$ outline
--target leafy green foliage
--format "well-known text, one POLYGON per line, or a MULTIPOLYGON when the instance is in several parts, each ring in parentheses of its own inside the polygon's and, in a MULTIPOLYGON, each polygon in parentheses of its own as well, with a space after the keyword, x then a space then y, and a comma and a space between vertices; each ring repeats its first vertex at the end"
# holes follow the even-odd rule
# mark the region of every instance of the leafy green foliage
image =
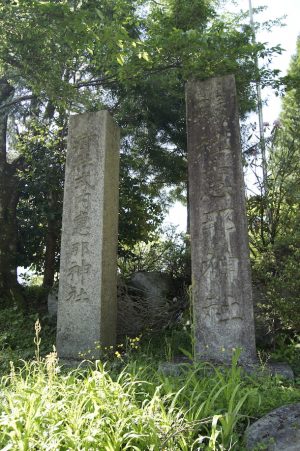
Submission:
POLYGON ((137 242, 134 246, 129 247, 123 246, 119 254, 118 265, 122 275, 126 277, 138 271, 158 271, 168 273, 174 278, 185 278, 185 271, 190 258, 189 251, 189 245, 186 236, 181 233, 177 233, 172 227, 163 234, 159 234, 147 243, 142 241, 137 242))
POLYGON ((2 70, 10 74, 13 80, 20 77, 26 81, 26 87, 40 98, 49 98, 55 103, 65 107, 71 104, 70 102, 81 98, 81 93, 78 89, 85 86, 83 80, 88 66, 98 71, 98 76, 109 79, 112 71, 118 72, 119 65, 117 59, 120 52, 119 42, 134 41, 131 35, 135 25, 134 12, 138 3, 126 0, 112 1, 85 0, 80 2, 63 1, 8 1, 1 5, 0 25, 3 32, 3 37, 0 47, 0 60, 2 70))
MULTIPOLYGON (((250 232, 250 242, 253 259, 254 276, 261 292, 260 301, 261 313, 265 318, 270 330, 274 333, 280 329, 292 335, 300 329, 300 300, 299 296, 300 288, 299 280, 300 256, 300 227, 300 193, 299 189, 300 183, 299 175, 300 171, 300 137, 299 133, 300 105, 297 95, 297 89, 293 88, 287 92, 283 102, 283 109, 280 120, 280 124, 274 127, 269 146, 267 196, 259 195, 249 198, 248 208, 250 232)), ((299 60, 299 43, 298 45, 298 53, 292 60, 290 73, 293 77, 300 71, 299 60)))
POLYGON ((33 121, 25 132, 19 138, 17 146, 20 153, 24 156, 26 163, 25 169, 20 175, 23 187, 22 196, 18 205, 19 232, 22 247, 19 251, 19 265, 26 267, 30 266, 39 272, 44 271, 47 234, 50 224, 54 230, 56 270, 58 272, 61 220, 63 196, 64 164, 65 160, 65 128, 54 123, 50 124, 33 121))
POLYGON ((120 178, 120 196, 119 219, 119 252, 125 255, 127 249, 140 240, 149 240, 163 221, 165 209, 167 204, 164 192, 160 192, 161 186, 156 184, 146 172, 141 166, 141 156, 136 156, 135 153, 128 155, 126 151, 126 143, 121 151, 120 178))
POLYGON ((254 106, 252 80, 260 78, 264 84, 273 84, 273 74, 268 69, 268 58, 280 48, 268 49, 263 43, 253 44, 250 27, 246 23, 245 16, 217 15, 217 2, 210 0, 195 0, 187 2, 176 0, 161 1, 95 0, 72 1, 58 0, 54 2, 24 0, 16 2, 7 0, 0 7, 0 25, 2 32, 0 47, 0 70, 14 89, 14 97, 5 101, 1 106, 20 126, 10 128, 11 144, 22 138, 22 153, 25 157, 27 166, 19 210, 21 249, 19 264, 32 264, 38 269, 48 268, 52 258, 52 274, 58 263, 58 246, 60 231, 63 162, 65 150, 66 118, 70 112, 94 111, 105 107, 111 112, 123 130, 121 164, 120 247, 131 245, 140 240, 147 241, 161 222, 168 199, 165 193, 165 187, 173 186, 178 196, 182 196, 187 186, 184 83, 189 78, 204 78, 231 73, 236 75, 242 115, 254 106), (258 53, 266 63, 259 74, 256 69, 255 57, 258 53), (34 213, 30 222, 28 216, 30 210, 34 213))

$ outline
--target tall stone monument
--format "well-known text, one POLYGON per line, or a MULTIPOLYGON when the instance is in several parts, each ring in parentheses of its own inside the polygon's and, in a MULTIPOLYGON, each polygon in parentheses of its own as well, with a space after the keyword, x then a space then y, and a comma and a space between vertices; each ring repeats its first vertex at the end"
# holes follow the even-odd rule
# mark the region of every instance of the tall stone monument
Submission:
POLYGON ((79 354, 92 350, 96 359, 95 342, 100 342, 105 346, 115 344, 117 299, 117 251, 118 217, 119 161, 120 131, 107 111, 70 116, 65 180, 59 292, 58 303, 57 346, 58 356, 66 360, 79 360, 79 354))
POLYGON ((247 224, 245 209, 245 193, 242 166, 238 109, 234 76, 225 76, 201 82, 189 81, 186 88, 190 211, 192 258, 192 280, 195 338, 195 358, 207 359, 226 363, 231 360, 233 349, 242 348, 241 363, 255 363, 256 356, 252 293, 247 224))

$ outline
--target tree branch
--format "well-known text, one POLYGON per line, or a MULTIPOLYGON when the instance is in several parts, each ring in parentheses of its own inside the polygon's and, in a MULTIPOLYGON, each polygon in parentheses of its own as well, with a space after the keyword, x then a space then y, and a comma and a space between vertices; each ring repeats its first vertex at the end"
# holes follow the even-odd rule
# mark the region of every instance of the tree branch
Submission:
MULTIPOLYGON (((85 87, 93 87, 99 86, 102 84, 111 85, 117 82, 117 78, 114 76, 107 77, 101 77, 86 81, 79 82, 73 85, 72 85, 75 89, 79 89, 85 87)), ((0 105, 0 111, 7 108, 18 104, 24 101, 31 100, 38 96, 32 94, 30 95, 26 95, 18 97, 9 102, 0 105)), ((175 69, 182 66, 180 62, 176 62, 165 66, 159 67, 155 69, 149 69, 144 71, 145 75, 159 73, 171 69, 175 69)), ((132 76, 127 78, 127 80, 133 80, 137 78, 137 76, 132 76)))
POLYGON ((3 109, 4 109, 22 102, 27 100, 31 100, 37 96, 30 94, 32 95, 27 95, 19 97, 9 102, 5 103, 1 105, 0 106, 0 110, 3 109))
POLYGON ((22 155, 20 155, 14 159, 10 165, 13 171, 19 170, 20 171, 24 171, 24 170, 26 167, 25 157, 22 155))
MULTIPOLYGON (((103 77, 97 78, 87 81, 79 82, 73 85, 76 88, 87 87, 98 86, 105 83, 107 84, 114 83, 118 80, 115 76, 110 76, 108 77, 103 77)), ((177 62, 164 66, 158 67, 154 69, 145 69, 144 72, 146 75, 149 74, 153 74, 165 71, 171 69, 175 69, 182 66, 181 62, 177 62)), ((133 80, 138 77, 136 76, 132 76, 127 78, 127 80, 133 80)))

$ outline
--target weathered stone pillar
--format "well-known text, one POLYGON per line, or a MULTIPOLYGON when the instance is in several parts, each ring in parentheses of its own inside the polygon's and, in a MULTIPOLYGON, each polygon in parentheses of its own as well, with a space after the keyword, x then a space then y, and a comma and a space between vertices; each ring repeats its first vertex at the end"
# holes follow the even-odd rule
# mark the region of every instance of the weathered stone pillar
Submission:
POLYGON ((223 362, 230 361, 233 348, 242 348, 241 361, 252 363, 256 357, 251 278, 246 214, 245 209, 245 197, 240 140, 239 120, 234 76, 227 76, 200 82, 189 81, 186 88, 188 148, 189 187, 191 226, 193 303, 195 339, 195 357, 223 362))
POLYGON ((66 169, 63 214, 58 312, 57 347, 59 358, 75 360, 79 358, 79 353, 86 353, 90 348, 96 358, 95 342, 99 341, 106 346, 115 344, 116 328, 117 284, 117 249, 118 215, 119 163, 119 148, 120 138, 119 129, 107 111, 70 116, 66 169))

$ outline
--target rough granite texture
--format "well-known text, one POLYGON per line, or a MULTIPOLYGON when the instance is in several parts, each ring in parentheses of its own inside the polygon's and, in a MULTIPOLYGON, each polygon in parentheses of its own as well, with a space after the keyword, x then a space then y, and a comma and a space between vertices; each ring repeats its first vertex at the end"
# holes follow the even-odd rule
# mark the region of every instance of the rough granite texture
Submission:
POLYGON ((186 88, 189 184, 192 256, 192 277, 195 341, 195 353, 197 359, 206 359, 218 362, 229 362, 232 356, 232 348, 243 348, 240 361, 245 363, 256 361, 256 353, 248 238, 245 205, 245 197, 240 140, 239 120, 234 76, 224 76, 201 82, 193 81, 188 82, 186 88))
POLYGON ((245 437, 246 445, 246 449, 250 451, 260 450, 271 451, 300 451, 300 403, 298 403, 281 407, 271 412, 251 425, 246 431, 245 437))
POLYGON ((100 342, 105 346, 114 345, 116 337, 117 271, 118 200, 119 180, 119 150, 120 138, 119 129, 107 111, 71 116, 69 126, 68 147, 66 167, 63 216, 59 293, 58 300, 57 349, 59 357, 66 360, 79 359, 79 353, 86 353, 90 348, 96 358, 95 342, 100 342))

